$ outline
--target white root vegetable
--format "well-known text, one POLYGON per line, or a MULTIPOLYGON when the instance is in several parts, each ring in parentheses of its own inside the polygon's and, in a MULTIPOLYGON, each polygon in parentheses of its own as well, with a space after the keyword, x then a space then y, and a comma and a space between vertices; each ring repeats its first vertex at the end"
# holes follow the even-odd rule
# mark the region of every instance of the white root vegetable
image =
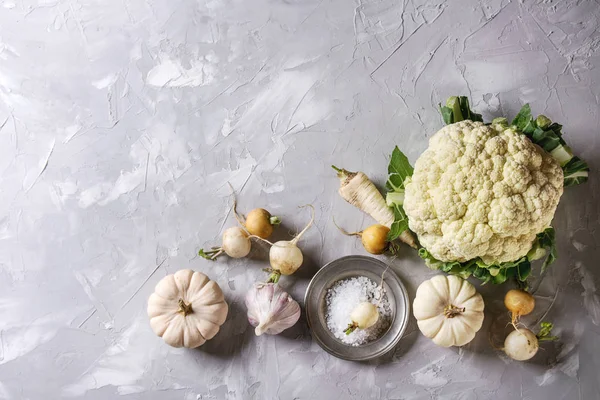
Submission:
POLYGON ((350 315, 351 322, 345 332, 347 336, 348 335, 358 328, 359 329, 367 329, 374 325, 378 322, 379 317, 379 313, 376 305, 369 302, 361 302, 354 308, 350 315))
POLYGON ((553 328, 553 324, 548 322, 540 322, 540 329, 537 335, 527 328, 515 328, 506 338, 502 350, 511 358, 518 361, 524 361, 533 358, 539 349, 539 343, 543 341, 553 341, 559 338, 555 336, 551 336, 551 332, 553 328))
POLYGON ((269 256, 271 267, 280 274, 285 275, 291 275, 303 264, 303 255, 301 251, 297 246, 295 240, 291 241, 279 241, 274 243, 269 252, 269 256))
POLYGON ((214 247, 209 251, 200 250, 199 255, 204 258, 211 260, 215 260, 220 255, 224 253, 233 258, 242 258, 248 255, 251 249, 251 242, 248 233, 239 227, 232 227, 225 230, 223 234, 221 247, 214 247))
MULTIPOLYGON (((390 229, 395 219, 393 211, 386 203, 384 198, 375 186, 363 172, 352 172, 332 166, 337 172, 340 182, 339 193, 346 201, 369 215, 380 224, 390 229)), ((401 241, 416 249, 417 247, 415 237, 410 231, 406 230, 399 237, 401 241)))
POLYGON ((279 280, 281 275, 291 275, 297 271, 303 262, 303 254, 297 244, 300 239, 304 234, 312 225, 314 221, 314 208, 311 204, 303 207, 310 207, 312 212, 311 219, 304 229, 290 241, 280 241, 273 243, 254 235, 252 236, 267 243, 271 246, 269 253, 269 258, 271 267, 269 271, 271 275, 266 283, 277 283, 279 280))
POLYGON ((528 329, 524 328, 520 328, 511 332, 506 338, 504 344, 504 352, 511 358, 518 361, 523 361, 531 359, 537 352, 539 348, 539 344, 538 339, 534 333, 528 329))

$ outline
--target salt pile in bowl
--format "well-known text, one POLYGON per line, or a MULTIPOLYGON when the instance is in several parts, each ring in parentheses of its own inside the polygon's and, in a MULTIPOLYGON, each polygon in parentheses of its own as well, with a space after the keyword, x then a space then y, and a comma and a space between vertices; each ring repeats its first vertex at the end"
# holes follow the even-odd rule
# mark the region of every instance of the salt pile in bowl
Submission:
POLYGON ((345 344, 356 346, 368 343, 381 337, 390 326, 392 318, 392 312, 388 298, 384 288, 366 277, 360 276, 340 280, 334 283, 327 291, 325 299, 325 315, 328 329, 332 332, 335 337, 345 344), (377 306, 379 314, 379 319, 374 325, 366 329, 357 329, 347 335, 345 332, 351 322, 350 313, 360 302, 369 302, 377 306))

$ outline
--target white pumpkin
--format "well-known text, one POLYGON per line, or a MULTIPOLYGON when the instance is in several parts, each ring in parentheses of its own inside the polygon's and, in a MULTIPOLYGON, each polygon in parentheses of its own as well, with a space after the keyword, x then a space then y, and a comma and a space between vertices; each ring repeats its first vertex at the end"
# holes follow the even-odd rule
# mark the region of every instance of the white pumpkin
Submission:
POLYGON ((217 283, 211 280, 204 274, 187 269, 165 277, 155 286, 155 292, 149 297, 147 311, 153 331, 171 346, 193 348, 200 346, 215 336, 226 319, 228 311, 228 306, 224 299, 223 292, 217 283))
POLYGON ((418 287, 415 299, 413 303, 413 313, 417 321, 420 331, 427 337, 431 338, 435 344, 446 347, 464 345, 470 342, 481 328, 484 317, 484 303, 482 298, 471 283, 456 276, 438 275, 424 282, 418 287))

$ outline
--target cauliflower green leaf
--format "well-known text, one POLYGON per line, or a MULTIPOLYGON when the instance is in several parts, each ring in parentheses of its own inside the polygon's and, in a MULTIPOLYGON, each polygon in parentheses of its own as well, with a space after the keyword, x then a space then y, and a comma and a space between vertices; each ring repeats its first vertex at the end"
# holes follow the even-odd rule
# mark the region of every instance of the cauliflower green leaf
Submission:
POLYGON ((386 187, 388 191, 386 198, 387 205, 393 209, 395 219, 388 234, 388 241, 392 241, 399 237, 402 233, 408 229, 408 219, 403 208, 404 196, 404 181, 413 174, 413 168, 410 164, 407 157, 403 154, 397 146, 393 150, 388 169, 388 179, 386 183, 386 187))
POLYGON ((556 242, 555 237, 555 232, 554 228, 550 227, 545 230, 537 235, 536 241, 531 249, 542 249, 547 255, 542 265, 542 273, 544 273, 549 265, 553 263, 557 258, 556 242))
POLYGON ((461 263, 456 261, 445 262, 435 259, 428 250, 422 247, 418 251, 419 256, 423 259, 428 267, 435 270, 439 270, 450 274, 459 276, 464 279, 472 276, 486 283, 501 284, 510 278, 514 278, 521 284, 526 285, 526 281, 530 274, 532 268, 531 263, 547 254, 542 266, 542 274, 550 264, 556 260, 555 233, 554 228, 550 227, 537 235, 537 239, 528 255, 515 261, 493 264, 487 264, 478 258, 461 263), (531 258, 540 254, 538 251, 542 251, 542 255, 536 258, 531 258))
POLYGON ((407 177, 412 176, 414 169, 410 164, 407 157, 403 154, 397 146, 393 150, 388 169, 388 179, 386 183, 386 187, 389 191, 396 192, 404 191, 404 183, 407 177))
POLYGON ((394 215, 395 219, 390 228, 387 239, 390 242, 394 240, 399 237, 402 233, 408 229, 408 219, 404 210, 402 206, 396 203, 393 207, 394 215))

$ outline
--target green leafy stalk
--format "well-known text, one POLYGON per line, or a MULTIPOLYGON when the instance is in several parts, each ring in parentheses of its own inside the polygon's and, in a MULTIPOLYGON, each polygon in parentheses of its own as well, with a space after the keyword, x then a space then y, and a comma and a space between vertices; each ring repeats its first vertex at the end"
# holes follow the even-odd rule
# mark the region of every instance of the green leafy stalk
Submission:
POLYGON ((267 283, 278 283, 280 279, 281 275, 281 272, 277 270, 275 270, 271 268, 264 268, 263 271, 264 271, 271 274, 270 275, 266 282, 267 283))
POLYGON ((470 109, 469 101, 466 96, 452 96, 447 99, 446 106, 440 105, 440 110, 445 124, 447 125, 466 120, 483 122, 482 115, 474 112, 470 109))
POLYGON ((558 340, 558 336, 550 336, 553 328, 553 324, 548 322, 541 322, 540 325, 540 330, 536 336, 540 342, 543 341, 551 341, 558 340))
POLYGON ((403 191, 405 186, 404 184, 407 178, 413 175, 414 170, 407 158, 397 146, 393 150, 388 169, 388 178, 386 184, 387 189, 394 192, 403 191))
POLYGON ((497 117, 492 120, 492 125, 496 125, 497 124, 505 126, 508 126, 508 122, 507 118, 503 117, 497 117))
POLYGON ((588 178, 589 170, 587 163, 574 155, 571 149, 566 143, 563 138, 562 125, 553 122, 544 115, 539 115, 536 119, 533 118, 529 104, 525 104, 514 119, 511 124, 524 134, 534 143, 541 147, 560 163, 563 170, 564 176, 564 186, 570 186, 580 184, 586 182, 588 178))
POLYGON ((358 328, 358 326, 355 322, 348 324, 348 326, 346 330, 343 332, 347 335, 349 335, 353 332, 358 328))
POLYGON ((214 248, 206 252, 204 249, 200 249, 198 253, 199 256, 204 258, 208 260, 214 261, 219 254, 222 253, 222 249, 218 248, 214 248))
POLYGON ((408 225, 408 218, 402 206, 397 204, 393 206, 394 216, 395 219, 390 228, 390 231, 388 232, 387 241, 391 242, 397 238, 405 231, 409 228, 408 225))
POLYGON ((588 180, 589 168, 586 162, 574 156, 567 164, 563 166, 564 180, 564 186, 570 186, 577 185, 585 182, 588 180))
POLYGON ((388 167, 388 178, 386 184, 388 191, 386 198, 387 205, 393 209, 394 215, 394 220, 387 238, 390 243, 397 238, 408 229, 408 219, 403 208, 405 183, 408 178, 413 174, 414 169, 410 164, 407 157, 403 154, 397 146, 393 150, 388 167))
POLYGON ((542 273, 544 273, 549 265, 553 263, 557 258, 556 242, 555 237, 555 232, 554 228, 550 227, 538 234, 532 250, 537 249, 543 249, 545 254, 547 253, 546 257, 542 265, 542 273))

